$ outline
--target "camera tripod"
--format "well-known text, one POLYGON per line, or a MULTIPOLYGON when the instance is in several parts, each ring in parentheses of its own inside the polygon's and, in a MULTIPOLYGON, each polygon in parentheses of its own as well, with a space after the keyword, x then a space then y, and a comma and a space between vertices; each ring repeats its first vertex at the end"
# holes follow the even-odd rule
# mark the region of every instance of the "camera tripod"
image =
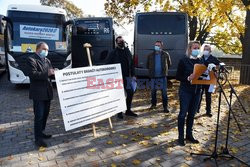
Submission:
MULTIPOLYGON (((220 82, 218 77, 214 74, 216 78, 217 82, 219 86, 219 90, 218 107, 217 119, 216 126, 216 133, 215 140, 214 149, 212 154, 207 154, 191 153, 191 155, 206 156, 208 157, 203 160, 205 161, 210 159, 214 159, 215 161, 216 166, 218 166, 218 164, 217 160, 219 157, 228 158, 233 158, 246 165, 249 166, 247 163, 233 155, 229 152, 228 148, 229 132, 230 128, 231 112, 235 120, 240 131, 241 133, 241 128, 233 112, 232 107, 232 96, 233 94, 236 96, 237 100, 240 104, 244 112, 246 113, 246 111, 240 100, 235 91, 233 87, 226 77, 226 82, 228 82, 231 90, 230 91, 230 101, 228 101, 228 100, 222 86, 223 86, 220 82), (225 149, 224 147, 223 152, 218 154, 217 149, 218 138, 219 122, 221 106, 221 101, 222 93, 225 98, 227 104, 229 108, 229 112, 228 116, 226 140, 225 149)), ((220 75, 220 70, 219 72, 219 77, 220 75)))

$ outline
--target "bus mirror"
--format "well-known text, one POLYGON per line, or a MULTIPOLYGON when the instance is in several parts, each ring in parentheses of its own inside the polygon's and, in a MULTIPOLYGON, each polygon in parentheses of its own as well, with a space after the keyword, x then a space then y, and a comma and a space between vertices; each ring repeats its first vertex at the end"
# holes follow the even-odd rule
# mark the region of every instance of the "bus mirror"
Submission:
POLYGON ((70 20, 68 21, 63 24, 63 28, 65 29, 68 25, 73 25, 74 23, 74 21, 72 20, 70 20))
POLYGON ((0 34, 3 35, 4 33, 4 25, 3 20, 4 16, 2 15, 0 15, 0 34))

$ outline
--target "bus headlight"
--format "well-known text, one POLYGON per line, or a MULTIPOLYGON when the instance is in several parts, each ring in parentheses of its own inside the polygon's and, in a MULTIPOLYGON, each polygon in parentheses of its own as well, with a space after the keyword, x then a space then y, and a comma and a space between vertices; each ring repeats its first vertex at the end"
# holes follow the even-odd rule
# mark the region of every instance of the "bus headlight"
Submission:
POLYGON ((71 61, 72 60, 66 60, 63 65, 65 66, 63 67, 66 67, 70 65, 71 61))
POLYGON ((15 61, 9 61, 10 65, 11 66, 15 68, 19 69, 19 66, 17 62, 15 61))

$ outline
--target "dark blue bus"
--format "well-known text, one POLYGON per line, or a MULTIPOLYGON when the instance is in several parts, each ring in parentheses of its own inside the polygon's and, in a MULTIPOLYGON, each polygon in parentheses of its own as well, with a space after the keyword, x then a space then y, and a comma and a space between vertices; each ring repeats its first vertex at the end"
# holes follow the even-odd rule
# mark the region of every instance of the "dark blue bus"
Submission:
POLYGON ((72 68, 88 66, 89 65, 87 57, 86 49, 82 47, 84 43, 89 43, 93 46, 90 49, 93 65, 99 65, 106 64, 107 59, 108 61, 108 56, 110 52, 114 49, 114 38, 113 23, 112 18, 108 17, 96 17, 92 18, 82 18, 73 20, 72 31, 72 39, 71 43, 72 49, 72 68))

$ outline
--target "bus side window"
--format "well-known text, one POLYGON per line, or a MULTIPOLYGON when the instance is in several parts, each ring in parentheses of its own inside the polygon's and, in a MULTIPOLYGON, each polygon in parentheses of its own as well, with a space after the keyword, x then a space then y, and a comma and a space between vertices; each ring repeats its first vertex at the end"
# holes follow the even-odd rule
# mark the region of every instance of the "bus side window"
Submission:
POLYGON ((12 31, 13 33, 11 25, 8 23, 7 22, 6 30, 5 34, 6 32, 6 37, 7 43, 8 45, 6 47, 7 51, 11 50, 13 45, 12 46, 12 41, 13 37, 12 39, 13 34, 12 31))

